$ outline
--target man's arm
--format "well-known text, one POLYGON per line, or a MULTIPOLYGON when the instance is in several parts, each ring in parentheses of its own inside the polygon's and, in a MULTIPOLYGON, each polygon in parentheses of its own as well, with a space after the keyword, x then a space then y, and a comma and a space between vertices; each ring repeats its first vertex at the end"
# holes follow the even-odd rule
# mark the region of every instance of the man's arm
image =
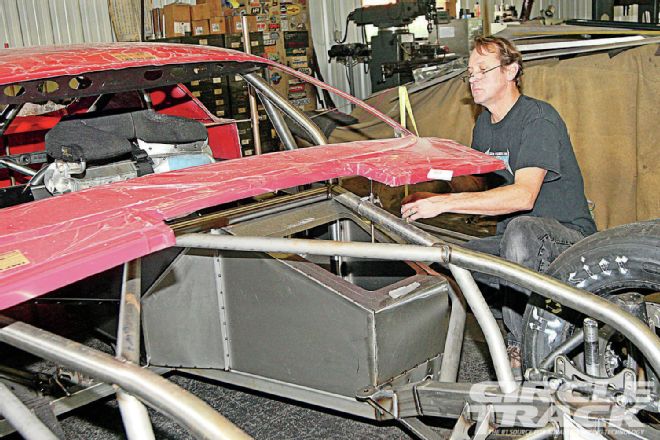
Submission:
POLYGON ((468 192, 443 194, 416 200, 402 205, 401 211, 404 219, 415 220, 422 218, 430 218, 447 212, 467 214, 498 215, 507 214, 520 211, 528 211, 532 209, 538 196, 547 171, 541 168, 529 167, 520 169, 515 172, 513 184, 481 192, 468 192))

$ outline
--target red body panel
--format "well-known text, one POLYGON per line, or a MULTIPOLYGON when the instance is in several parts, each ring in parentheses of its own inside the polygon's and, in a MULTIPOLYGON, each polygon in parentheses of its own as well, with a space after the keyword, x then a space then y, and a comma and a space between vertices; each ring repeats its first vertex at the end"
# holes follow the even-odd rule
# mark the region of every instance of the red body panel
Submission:
POLYGON ((153 43, 109 43, 105 44, 58 46, 40 46, 25 48, 0 50, 0 85, 9 84, 25 81, 52 78, 65 75, 79 75, 90 72, 127 69, 137 67, 222 61, 272 63, 265 59, 233 50, 208 46, 153 43))
POLYGON ((275 190, 344 176, 359 175, 393 186, 427 181, 429 169, 450 170, 455 175, 485 173, 503 168, 502 162, 451 141, 408 136, 400 139, 360 142, 303 149, 223 162, 161 174, 147 176, 5 209, 0 212, 0 308, 6 308, 125 262, 173 245, 175 236, 164 221, 184 216, 198 210, 275 190))

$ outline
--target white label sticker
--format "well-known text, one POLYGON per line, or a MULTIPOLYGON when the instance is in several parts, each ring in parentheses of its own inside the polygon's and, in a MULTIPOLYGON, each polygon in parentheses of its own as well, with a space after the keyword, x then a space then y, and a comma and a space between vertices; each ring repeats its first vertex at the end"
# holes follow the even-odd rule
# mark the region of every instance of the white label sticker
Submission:
POLYGON ((453 175, 453 171, 449 170, 430 169, 427 175, 427 178, 433 180, 442 180, 449 181, 452 179, 453 175))
POLYGON ((411 284, 394 289, 388 292, 389 296, 394 299, 397 299, 410 293, 417 289, 421 284, 418 282, 413 282, 411 284))

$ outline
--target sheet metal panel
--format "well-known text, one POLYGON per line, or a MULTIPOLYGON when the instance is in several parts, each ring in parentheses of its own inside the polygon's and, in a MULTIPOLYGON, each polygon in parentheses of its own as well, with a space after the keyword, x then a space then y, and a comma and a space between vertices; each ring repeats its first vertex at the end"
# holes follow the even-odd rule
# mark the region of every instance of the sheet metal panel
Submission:
POLYGON ((23 47, 23 38, 20 25, 18 8, 17 4, 17 0, 0 0, 0 48, 9 47, 23 47))
POLYGON ((0 210, 0 307, 5 308, 131 260, 174 245, 174 233, 163 221, 182 217, 201 209, 277 190, 340 177, 358 175, 392 186, 416 183, 429 180, 427 176, 431 169, 448 170, 455 176, 491 172, 503 168, 502 161, 447 140, 407 136, 402 138, 348 143, 288 151, 228 161, 161 174, 156 174, 0 210))
POLYGON ((20 24, 23 35, 23 42, 25 46, 32 46, 51 45, 55 43, 53 28, 50 13, 49 0, 22 0, 18 3, 18 7, 20 18, 20 24))

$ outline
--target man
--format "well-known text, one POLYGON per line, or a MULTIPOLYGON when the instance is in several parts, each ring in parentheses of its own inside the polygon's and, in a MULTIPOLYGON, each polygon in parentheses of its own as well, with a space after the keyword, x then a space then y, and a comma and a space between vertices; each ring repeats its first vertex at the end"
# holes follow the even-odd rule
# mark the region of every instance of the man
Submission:
MULTIPOLYGON (((441 194, 416 193, 403 200, 402 217, 409 220, 434 217, 445 212, 499 216, 496 236, 469 241, 465 247, 499 256, 543 273, 553 259, 572 244, 596 231, 584 194, 583 181, 565 124, 554 108, 549 104, 521 94, 522 56, 510 41, 497 37, 480 37, 475 40, 475 47, 469 59, 467 80, 475 103, 484 107, 473 130, 472 147, 505 161, 506 170, 495 172, 504 181, 501 186, 480 192, 441 194)), ((512 349, 512 365, 516 367, 514 357, 519 355, 519 346, 522 341, 522 313, 528 298, 519 292, 506 293, 503 317, 509 331, 509 344, 512 349)), ((491 286, 499 287, 496 281, 483 279, 491 286)))

